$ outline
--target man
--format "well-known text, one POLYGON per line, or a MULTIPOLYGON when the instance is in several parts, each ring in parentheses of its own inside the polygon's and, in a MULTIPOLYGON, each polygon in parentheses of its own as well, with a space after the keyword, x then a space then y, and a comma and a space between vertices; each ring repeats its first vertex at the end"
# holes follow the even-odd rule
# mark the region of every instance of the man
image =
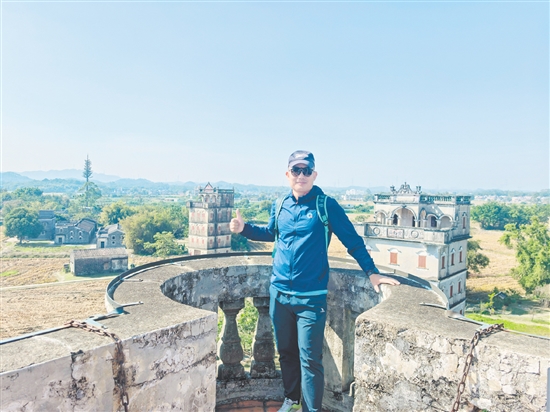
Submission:
MULTIPOLYGON (((270 314, 273 324, 282 373, 285 401, 279 412, 302 412, 301 398, 303 400, 303 410, 307 412, 321 412, 324 384, 324 372, 322 362, 323 339, 326 320, 327 298, 327 289, 329 270, 327 249, 328 243, 324 225, 318 214, 317 196, 325 196, 320 188, 313 185, 317 175, 314 156, 311 152, 299 150, 290 155, 286 175, 292 191, 280 201, 274 203, 267 226, 245 224, 238 209, 230 224, 231 231, 242 235, 252 240, 276 242, 270 289, 270 314)), ((369 277, 377 293, 381 284, 398 285, 398 280, 380 275, 361 238, 356 232, 341 206, 332 198, 326 196, 326 212, 328 216, 330 233, 335 233, 369 277)))

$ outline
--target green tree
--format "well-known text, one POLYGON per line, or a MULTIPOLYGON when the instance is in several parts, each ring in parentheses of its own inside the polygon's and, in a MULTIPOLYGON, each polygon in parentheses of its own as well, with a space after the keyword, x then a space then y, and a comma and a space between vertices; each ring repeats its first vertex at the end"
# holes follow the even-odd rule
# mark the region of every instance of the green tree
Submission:
POLYGON ((187 251, 184 245, 178 244, 175 238, 173 233, 164 231, 166 232, 156 233, 153 237, 155 242, 151 243, 145 243, 144 248, 155 256, 163 257, 175 255, 181 255, 186 253, 187 251))
POLYGON ((231 238, 231 250, 234 251, 248 251, 251 249, 250 248, 248 244, 248 239, 240 234, 232 233, 231 238))
POLYGON ((80 199, 85 207, 93 207, 97 201, 101 196, 101 191, 98 186, 94 183, 89 181, 93 174, 91 161, 88 156, 85 160, 84 168, 83 172, 83 176, 86 180, 84 184, 79 191, 83 193, 83 197, 84 198, 80 199))
POLYGON ((104 225, 109 225, 118 223, 122 220, 134 214, 135 212, 134 208, 131 207, 121 201, 119 201, 104 207, 103 208, 99 218, 100 223, 104 225))
POLYGON ((471 214, 472 219, 479 222, 483 229, 492 230, 503 230, 505 225, 509 223, 510 215, 510 208, 505 204, 491 201, 481 205, 472 207, 471 214))
POLYGON ((25 200, 36 200, 42 196, 44 192, 40 189, 35 187, 22 187, 24 188, 19 188, 15 190, 12 194, 13 197, 25 200))
POLYGON ((173 232, 174 228, 174 224, 170 219, 170 215, 164 211, 156 209, 148 209, 144 209, 133 215, 126 218, 119 222, 125 233, 125 243, 128 248, 133 249, 134 253, 139 254, 146 255, 154 253, 155 249, 149 249, 145 246, 147 243, 151 244, 155 242, 154 235, 158 233, 167 232, 173 232))
POLYGON ((518 227, 513 224, 506 225, 505 232, 499 241, 509 248, 514 248, 516 252, 516 258, 519 265, 512 269, 512 275, 515 277, 526 292, 530 293, 537 287, 550 283, 550 235, 548 226, 539 221, 538 217, 534 217, 530 224, 521 225, 518 227))
POLYGON ((38 212, 24 207, 20 207, 13 210, 6 215, 4 220, 5 232, 6 236, 15 236, 19 239, 20 245, 25 237, 30 238, 35 238, 42 232, 43 228, 42 224, 38 221, 38 212))
POLYGON ((469 240, 467 243, 467 266, 468 272, 479 273, 481 269, 486 267, 490 262, 489 258, 478 251, 482 249, 478 241, 474 240, 469 240))

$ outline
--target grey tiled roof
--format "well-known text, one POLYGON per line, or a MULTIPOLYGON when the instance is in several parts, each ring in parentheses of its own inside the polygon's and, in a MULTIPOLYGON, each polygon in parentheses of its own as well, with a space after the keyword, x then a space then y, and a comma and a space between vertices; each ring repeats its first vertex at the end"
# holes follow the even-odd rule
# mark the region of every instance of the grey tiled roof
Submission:
POLYGON ((71 257, 74 256, 74 258, 87 258, 103 256, 120 257, 127 257, 128 255, 127 249, 122 247, 118 248, 112 248, 90 249, 78 249, 71 251, 71 257))

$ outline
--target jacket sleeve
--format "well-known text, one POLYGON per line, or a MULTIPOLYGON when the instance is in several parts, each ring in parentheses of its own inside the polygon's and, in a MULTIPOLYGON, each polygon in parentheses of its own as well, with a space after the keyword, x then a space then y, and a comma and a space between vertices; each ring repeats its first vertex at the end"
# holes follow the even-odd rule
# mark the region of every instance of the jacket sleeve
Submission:
POLYGON ((258 225, 246 223, 242 232, 241 231, 241 235, 251 240, 258 241, 266 241, 273 242, 275 239, 275 214, 276 202, 274 202, 272 206, 270 217, 267 225, 258 225))
POLYGON ((329 228, 339 239, 347 249, 348 253, 352 256, 366 273, 370 274, 379 272, 366 248, 363 240, 358 234, 353 225, 347 216, 344 210, 335 199, 328 197, 327 202, 327 207, 329 222, 329 228))

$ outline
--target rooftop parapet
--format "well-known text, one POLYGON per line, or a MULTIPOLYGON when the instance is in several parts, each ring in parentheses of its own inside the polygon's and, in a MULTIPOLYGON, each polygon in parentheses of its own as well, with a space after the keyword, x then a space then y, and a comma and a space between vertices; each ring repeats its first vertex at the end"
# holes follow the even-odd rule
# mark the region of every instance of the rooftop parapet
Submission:
POLYGON ((359 234, 366 237, 377 238, 398 239, 422 243, 443 244, 462 239, 467 239, 471 236, 460 228, 451 227, 449 228, 429 228, 387 225, 375 223, 364 223, 364 230, 361 225, 356 225, 359 234))
POLYGON ((459 204, 467 205, 471 204, 471 196, 445 195, 435 195, 413 194, 374 194, 374 203, 398 203, 403 202, 425 204, 440 204, 461 205, 459 204))
MULTIPOLYGON (((266 255, 248 254, 218 257, 186 257, 148 264, 124 273, 111 282, 106 299, 108 308, 124 314, 99 320, 109 331, 120 338, 124 356, 122 366, 116 362, 115 345, 109 337, 70 328, 3 345, 1 363, 1 411, 30 410, 123 410, 120 385, 115 384, 113 374, 122 367, 129 409, 150 410, 212 411, 219 405, 245 399, 282 399, 281 380, 273 373, 270 331, 266 318, 266 301, 272 260, 266 255), (250 369, 244 367, 235 321, 245 297, 252 297, 260 313, 256 334, 259 346, 250 369), (224 324, 220 347, 216 349, 217 307, 224 311, 224 324), (122 307, 120 303, 144 303, 122 307)), ((479 326, 446 317, 445 303, 427 283, 400 275, 403 285, 396 287, 382 286, 382 294, 376 294, 369 282, 352 260, 331 260, 324 358, 326 381, 324 408, 333 411, 438 411, 451 409, 471 340, 479 326)), ((543 411, 546 404, 547 371, 550 363, 550 348, 547 340, 498 332, 479 341, 473 353, 474 359, 466 381, 464 400, 491 411, 543 411)))

